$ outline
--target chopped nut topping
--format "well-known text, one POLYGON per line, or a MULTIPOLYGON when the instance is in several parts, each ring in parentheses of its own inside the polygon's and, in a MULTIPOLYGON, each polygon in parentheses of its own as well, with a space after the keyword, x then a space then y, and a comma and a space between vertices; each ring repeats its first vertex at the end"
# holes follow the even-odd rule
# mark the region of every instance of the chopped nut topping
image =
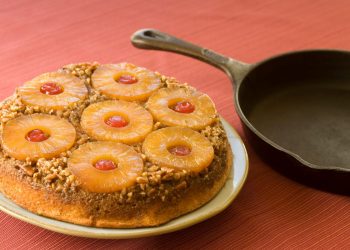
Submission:
MULTIPOLYGON (((9 157, 0 149, 0 165, 14 166, 18 167, 17 174, 21 179, 25 176, 33 186, 42 187, 55 192, 62 194, 62 197, 66 197, 73 192, 78 192, 80 195, 85 197, 88 202, 99 196, 94 194, 90 194, 80 189, 79 188, 79 181, 75 177, 67 168, 67 161, 73 151, 83 144, 93 141, 82 129, 80 125, 80 120, 82 113, 86 107, 94 103, 109 99, 96 90, 92 88, 91 81, 91 76, 96 68, 99 66, 98 63, 83 63, 66 65, 59 71, 68 73, 78 77, 83 80, 88 90, 90 96, 86 99, 78 102, 62 110, 57 110, 47 109, 36 106, 27 106, 22 103, 20 96, 16 94, 0 104, 0 136, 4 125, 8 121, 19 116, 37 113, 43 113, 55 115, 69 120, 74 126, 77 132, 77 138, 75 143, 71 149, 63 153, 59 157, 52 159, 48 159, 40 158, 37 162, 23 161, 19 161, 9 157)), ((227 145, 227 140, 225 132, 218 117, 216 117, 216 122, 200 131, 213 145, 215 152, 215 158, 211 165, 200 173, 193 173, 185 170, 181 171, 169 168, 165 168, 151 163, 142 151, 142 143, 132 145, 135 150, 140 153, 144 164, 144 171, 140 176, 136 178, 136 183, 132 186, 114 194, 105 194, 111 197, 117 202, 121 204, 137 201, 141 198, 148 203, 157 197, 164 202, 168 200, 173 201, 177 199, 178 195, 191 185, 191 183, 200 180, 212 180, 219 170, 218 167, 224 153, 227 145)), ((182 84, 174 78, 165 76, 155 72, 160 77, 163 87, 172 88, 183 88, 196 90, 186 83, 182 84)), ((166 126, 159 122, 155 121, 152 130, 156 130, 166 126)), ((139 103, 140 105, 145 106, 145 103, 139 103)))

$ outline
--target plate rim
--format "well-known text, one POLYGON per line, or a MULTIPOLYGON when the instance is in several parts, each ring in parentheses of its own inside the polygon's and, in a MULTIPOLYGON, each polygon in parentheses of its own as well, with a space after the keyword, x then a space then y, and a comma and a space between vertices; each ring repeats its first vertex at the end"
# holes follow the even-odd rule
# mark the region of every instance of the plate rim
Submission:
MULTIPOLYGON (((242 156, 244 161, 243 171, 244 171, 236 186, 232 191, 229 197, 219 206, 209 213, 203 214, 193 218, 189 221, 180 223, 179 225, 174 224, 174 222, 182 220, 186 215, 190 215, 207 206, 216 198, 216 196, 201 207, 191 212, 174 219, 162 225, 155 227, 128 229, 115 229, 103 228, 89 227, 78 225, 49 218, 35 214, 17 205, 0 193, 0 195, 5 201, 0 200, 0 210, 9 215, 15 218, 28 223, 48 230, 67 235, 89 238, 104 239, 125 239, 147 237, 170 233, 176 231, 192 226, 208 219, 218 214, 227 208, 237 196, 240 192, 247 178, 249 167, 249 161, 247 151, 242 139, 238 133, 224 118, 220 117, 227 135, 232 135, 232 139, 228 138, 231 145, 231 149, 233 152, 232 141, 237 141, 243 152, 242 156), (14 207, 12 210, 11 207, 7 207, 2 203, 7 203, 14 207), (72 229, 68 227, 74 227, 77 229, 72 229), (56 223, 64 226, 57 226, 56 223)), ((230 175, 225 184, 232 182, 233 185, 232 171, 234 170, 234 163, 230 175)), ((217 195, 224 191, 224 187, 223 187, 217 195)))

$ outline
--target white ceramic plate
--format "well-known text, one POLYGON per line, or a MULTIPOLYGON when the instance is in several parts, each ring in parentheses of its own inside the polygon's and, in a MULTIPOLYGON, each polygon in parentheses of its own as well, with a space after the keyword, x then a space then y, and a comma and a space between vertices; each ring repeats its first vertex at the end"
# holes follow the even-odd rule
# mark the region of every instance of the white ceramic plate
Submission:
POLYGON ((34 214, 18 206, 0 194, 0 210, 18 219, 46 229, 65 234, 92 238, 119 239, 134 238, 152 236, 168 233, 182 229, 203 221, 219 213, 228 207, 241 190, 246 178, 248 170, 248 159, 245 147, 241 139, 235 130, 222 118, 223 125, 227 133, 234 157, 233 162, 233 170, 223 188, 210 202, 198 209, 171 221, 161 226, 148 228, 126 229, 107 229, 81 226, 59 221, 34 214))

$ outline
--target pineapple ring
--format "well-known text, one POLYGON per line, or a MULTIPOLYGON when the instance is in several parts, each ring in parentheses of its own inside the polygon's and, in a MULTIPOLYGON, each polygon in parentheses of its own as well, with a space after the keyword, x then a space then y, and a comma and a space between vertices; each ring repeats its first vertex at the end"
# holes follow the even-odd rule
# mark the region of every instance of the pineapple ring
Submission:
POLYGON ((127 145, 115 142, 103 142, 91 142, 84 144, 74 151, 68 161, 68 168, 77 178, 83 188, 91 192, 100 193, 108 193, 118 191, 133 185, 138 177, 140 176, 143 170, 143 161, 140 155, 131 147, 127 145), (93 165, 100 160, 110 160, 117 164, 117 168, 110 170, 99 170, 93 165))
POLYGON ((4 150, 11 156, 19 160, 25 160, 28 158, 31 160, 36 160, 40 158, 52 158, 69 149, 73 146, 76 138, 76 131, 72 124, 65 120, 56 116, 44 114, 35 114, 31 115, 27 115, 18 117, 7 122, 4 127, 2 135, 2 141, 4 150), (38 142, 32 142, 26 139, 28 132, 38 129, 49 135, 48 139, 38 142))
POLYGON ((188 127, 196 130, 200 130, 213 123, 216 116, 216 111, 215 106, 210 98, 205 94, 195 91, 183 88, 162 88, 152 95, 147 102, 146 106, 156 120, 168 126, 179 126, 188 127), (195 107, 194 108, 193 112, 187 113, 181 113, 172 109, 173 105, 179 102, 188 102, 195 107))
POLYGON ((130 101, 144 101, 156 90, 161 87, 161 82, 159 77, 155 73, 148 70, 144 68, 138 67, 132 64, 126 63, 122 63, 118 64, 109 64, 103 65, 97 68, 94 72, 91 78, 93 87, 100 91, 103 94, 109 97, 114 99, 118 99, 130 101), (119 84, 118 79, 124 75, 129 76, 133 79, 136 79, 137 81, 132 81, 128 84, 120 83, 119 84))
POLYGON ((159 164, 160 166, 172 168, 180 170, 190 170, 194 172, 199 172, 201 171, 210 165, 214 157, 214 150, 209 140, 199 133, 191 129, 182 127, 169 127, 157 130, 149 134, 146 138, 143 144, 143 151, 153 164, 159 164), (168 150, 177 146, 184 146, 189 148, 191 152, 189 154, 182 156, 174 155, 168 150))
POLYGON ((97 140, 108 141, 114 141, 129 144, 140 142, 145 138, 147 134, 151 132, 153 127, 153 118, 151 114, 141 106, 135 103, 113 100, 111 101, 105 101, 93 104, 86 108, 83 112, 81 120, 81 125, 84 131, 90 136, 97 140), (127 121, 127 125, 122 127, 113 127, 106 124, 107 119, 114 116, 120 116, 127 121))
POLYGON ((36 77, 30 81, 26 82, 23 86, 18 89, 18 93, 25 104, 32 106, 36 106, 58 110, 61 110, 87 97, 88 91, 83 81, 76 77, 70 74, 58 72, 48 72, 50 73, 45 73, 36 77), (62 93, 54 94, 46 94, 41 91, 42 86, 48 83, 55 84, 63 90, 62 93))

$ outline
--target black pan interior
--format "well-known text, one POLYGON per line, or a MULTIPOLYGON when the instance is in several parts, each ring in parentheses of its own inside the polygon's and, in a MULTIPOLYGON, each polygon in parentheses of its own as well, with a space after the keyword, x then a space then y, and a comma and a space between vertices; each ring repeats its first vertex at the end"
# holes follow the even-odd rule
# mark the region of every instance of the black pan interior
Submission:
POLYGON ((263 62, 253 69, 246 77, 237 90, 237 98, 243 114, 257 131, 280 146, 298 155, 305 160, 322 168, 337 167, 343 169, 350 169, 350 54, 346 52, 330 51, 316 51, 312 52, 300 52, 277 57, 263 62))

